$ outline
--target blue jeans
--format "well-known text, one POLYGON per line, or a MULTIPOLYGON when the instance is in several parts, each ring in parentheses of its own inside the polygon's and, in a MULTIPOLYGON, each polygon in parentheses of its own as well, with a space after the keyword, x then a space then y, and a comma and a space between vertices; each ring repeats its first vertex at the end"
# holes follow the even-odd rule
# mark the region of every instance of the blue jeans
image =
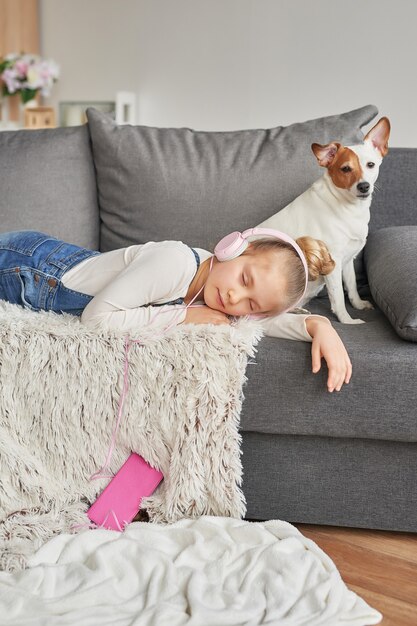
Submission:
POLYGON ((87 258, 101 254, 100 252, 77 246, 66 242, 41 232, 30 230, 24 230, 4 233, 0 233, 0 298, 35 311, 43 310, 61 313, 67 313, 80 316, 93 296, 69 289, 63 285, 60 279, 66 271, 87 258))
MULTIPOLYGON (((80 316, 84 309, 94 296, 70 289, 64 286, 60 279, 66 271, 87 258, 101 254, 100 252, 77 246, 41 232, 30 230, 24 230, 0 233, 0 298, 35 311, 43 310, 61 313, 67 313, 80 316)), ((174 301, 169 301, 155 306, 183 304, 184 298, 179 298, 174 301)), ((197 252, 191 248, 196 260, 196 271, 200 268, 200 259, 197 252)))

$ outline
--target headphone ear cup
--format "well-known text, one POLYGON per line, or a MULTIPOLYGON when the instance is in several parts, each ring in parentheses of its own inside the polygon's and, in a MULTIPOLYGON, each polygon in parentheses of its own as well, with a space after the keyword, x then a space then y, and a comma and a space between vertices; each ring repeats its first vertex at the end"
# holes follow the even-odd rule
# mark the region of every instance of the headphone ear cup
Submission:
POLYGON ((219 261, 226 261, 237 257, 248 247, 248 242, 239 231, 234 231, 220 240, 214 250, 214 254, 219 261))

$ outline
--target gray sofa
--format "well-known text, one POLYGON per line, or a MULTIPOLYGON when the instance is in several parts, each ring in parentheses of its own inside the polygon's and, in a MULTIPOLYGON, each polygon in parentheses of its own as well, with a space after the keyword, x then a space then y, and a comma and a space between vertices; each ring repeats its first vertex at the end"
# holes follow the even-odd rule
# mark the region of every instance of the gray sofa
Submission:
MULTIPOLYGON (((312 142, 325 143, 336 139, 347 145, 362 141, 361 127, 373 120, 378 110, 370 105, 347 113, 275 129, 208 133, 186 129, 155 129, 143 127, 117 127, 110 118, 93 109, 88 110, 89 125, 51 130, 0 132, 0 232, 23 229, 34 229, 47 232, 71 242, 103 251, 151 240, 178 239, 210 250, 224 234, 256 225, 290 202, 322 173, 309 149, 312 142)), ((324 362, 318 375, 311 372, 311 343, 264 337, 259 344, 256 361, 248 365, 241 422, 244 479, 243 488, 247 501, 247 519, 259 520, 276 518, 295 523, 311 523, 417 532, 417 498, 414 479, 417 474, 417 344, 400 336, 388 314, 372 297, 366 269, 375 257, 367 259, 367 246, 355 261, 360 294, 375 303, 374 311, 356 311, 346 302, 351 315, 367 321, 361 325, 341 325, 332 313, 325 291, 308 305, 309 311, 328 316, 347 347, 353 366, 352 382, 331 394, 326 391, 327 368, 324 362)), ((369 244, 373 235, 389 226, 417 225, 417 149, 393 148, 383 162, 372 206, 369 244)))

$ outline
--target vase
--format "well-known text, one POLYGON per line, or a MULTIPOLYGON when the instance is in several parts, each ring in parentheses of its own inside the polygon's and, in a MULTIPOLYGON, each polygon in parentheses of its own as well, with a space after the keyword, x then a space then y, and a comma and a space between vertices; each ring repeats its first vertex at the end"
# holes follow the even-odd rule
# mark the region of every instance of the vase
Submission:
POLYGON ((38 106, 37 100, 35 99, 36 98, 32 99, 23 104, 22 102, 22 104, 24 109, 30 108, 34 108, 38 106))

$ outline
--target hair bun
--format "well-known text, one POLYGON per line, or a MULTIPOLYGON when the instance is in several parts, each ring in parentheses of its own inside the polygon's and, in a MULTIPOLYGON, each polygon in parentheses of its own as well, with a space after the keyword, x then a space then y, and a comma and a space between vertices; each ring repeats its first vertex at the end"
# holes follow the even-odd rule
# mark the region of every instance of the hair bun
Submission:
POLYGON ((335 262, 332 257, 325 243, 321 240, 313 238, 309 236, 304 236, 295 240, 303 252, 306 258, 309 274, 309 280, 316 280, 319 275, 326 275, 332 272, 335 266, 335 262))

